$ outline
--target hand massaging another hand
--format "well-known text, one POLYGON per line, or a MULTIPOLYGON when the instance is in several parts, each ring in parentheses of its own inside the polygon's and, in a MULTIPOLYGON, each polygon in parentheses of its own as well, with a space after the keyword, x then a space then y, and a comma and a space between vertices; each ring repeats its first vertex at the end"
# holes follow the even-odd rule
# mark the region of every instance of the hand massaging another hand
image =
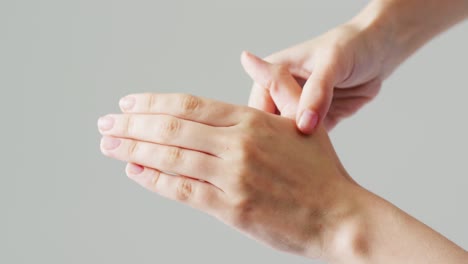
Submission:
POLYGON ((164 196, 190 205, 204 211, 241 230, 251 236, 276 248, 312 257, 319 256, 328 235, 323 229, 349 213, 350 207, 342 205, 349 202, 358 188, 350 179, 342 167, 324 130, 320 129, 311 137, 302 136, 297 130, 293 120, 259 111, 248 107, 233 105, 188 95, 174 94, 133 94, 122 99, 123 114, 107 115, 100 120, 99 125, 103 137, 101 147, 104 154, 129 163, 127 170, 129 177, 148 189, 164 196), (181 176, 169 175, 163 172, 170 172, 181 176))
MULTIPOLYGON (((238 106, 185 94, 133 94, 122 99, 120 103, 123 113, 106 115, 99 120, 98 125, 103 137, 101 143, 102 152, 107 156, 127 162, 127 175, 142 186, 163 196, 189 205, 210 214, 247 235, 280 250, 312 258, 320 258, 331 263, 424 263, 440 263, 441 251, 446 263, 464 263, 466 252, 402 211, 356 184, 343 168, 323 127, 319 127, 312 135, 306 136, 297 130, 294 120, 243 106, 238 106), (430 251, 419 241, 431 241, 431 246, 442 250, 430 251)), ((245 53, 242 60, 247 72, 259 83, 268 78, 294 89, 298 88, 291 76, 277 70, 277 66, 269 64, 245 53)))

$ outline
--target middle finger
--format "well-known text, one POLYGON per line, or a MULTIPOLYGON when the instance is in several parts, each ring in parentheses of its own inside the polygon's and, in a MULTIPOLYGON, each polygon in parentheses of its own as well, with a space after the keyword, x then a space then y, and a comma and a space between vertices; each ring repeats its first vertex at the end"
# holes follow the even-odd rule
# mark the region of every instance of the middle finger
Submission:
POLYGON ((105 116, 99 119, 98 124, 100 132, 104 135, 132 139, 166 145, 174 146, 203 152, 218 156, 223 149, 223 134, 221 129, 207 125, 167 115, 129 114, 116 114, 105 116))

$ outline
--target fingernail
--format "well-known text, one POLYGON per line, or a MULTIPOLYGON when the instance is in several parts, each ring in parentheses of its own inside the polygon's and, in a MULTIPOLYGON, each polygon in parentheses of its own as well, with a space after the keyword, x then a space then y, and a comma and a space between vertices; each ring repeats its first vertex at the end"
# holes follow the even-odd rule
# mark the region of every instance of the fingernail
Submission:
POLYGON ((120 107, 124 110, 130 110, 134 107, 135 103, 135 98, 130 96, 125 96, 127 97, 122 98, 119 103, 120 107))
POLYGON ((130 163, 128 167, 128 172, 131 174, 136 175, 141 173, 142 171, 143 173, 144 168, 143 166, 136 164, 134 164, 130 163))
POLYGON ((318 114, 313 111, 306 109, 302 114, 298 125, 300 130, 305 133, 310 133, 316 126, 318 122, 318 114))
POLYGON ((102 142, 101 144, 104 149, 108 150, 112 150, 116 148, 120 145, 121 141, 120 139, 111 137, 104 137, 102 138, 102 142))
POLYGON ((98 128, 103 131, 105 131, 109 130, 113 127, 114 123, 114 119, 112 117, 108 116, 104 116, 104 117, 99 118, 98 123, 98 128))

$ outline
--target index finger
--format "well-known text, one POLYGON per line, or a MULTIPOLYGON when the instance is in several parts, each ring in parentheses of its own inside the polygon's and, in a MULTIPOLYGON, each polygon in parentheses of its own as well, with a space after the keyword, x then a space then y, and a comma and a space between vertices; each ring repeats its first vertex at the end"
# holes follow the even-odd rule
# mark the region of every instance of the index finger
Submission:
POLYGON ((295 118, 296 110, 301 93, 301 88, 297 82, 286 67, 286 66, 278 64, 271 64, 248 52, 243 52, 241 58, 242 64, 245 70, 251 77, 254 81, 269 93, 270 97, 283 117, 295 118))
POLYGON ((249 97, 248 106, 251 107, 270 113, 275 114, 277 113, 277 108, 268 90, 256 83, 254 83, 252 87, 251 92, 249 97))
POLYGON ((119 105, 124 113, 159 114, 171 115, 179 118, 193 121, 213 126, 223 127, 235 125, 241 120, 241 114, 244 109, 244 107, 195 96, 188 94, 167 94, 146 93, 142 94, 133 94, 126 96, 120 100, 119 105))

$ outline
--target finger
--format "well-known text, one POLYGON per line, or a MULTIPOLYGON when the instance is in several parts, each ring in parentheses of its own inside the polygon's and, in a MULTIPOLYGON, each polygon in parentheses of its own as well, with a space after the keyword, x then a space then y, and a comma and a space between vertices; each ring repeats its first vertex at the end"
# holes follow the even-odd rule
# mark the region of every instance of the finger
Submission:
POLYGON ((326 116, 330 106, 333 96, 333 91, 336 81, 336 74, 333 60, 328 56, 317 57, 316 65, 314 66, 314 70, 309 78, 304 85, 297 113, 296 120, 299 130, 306 134, 311 134, 317 126, 326 116))
POLYGON ((272 64, 278 64, 285 65, 292 74, 292 75, 301 79, 306 80, 310 76, 312 67, 311 60, 314 49, 311 48, 308 42, 293 46, 288 48, 274 53, 266 57, 264 60, 272 64))
POLYGON ((119 103, 121 108, 124 113, 136 113, 159 114, 163 114, 175 116, 184 119, 215 126, 231 126, 237 124, 241 119, 242 107, 230 104, 208 99, 186 94, 153 94, 147 93, 145 94, 135 94, 129 95, 121 99, 119 103))
POLYGON ((219 175, 224 171, 223 160, 219 158, 200 152, 174 147, 127 139, 104 136, 101 141, 101 151, 108 156, 123 161, 140 164, 146 167, 153 168, 162 171, 191 177, 211 182, 219 187, 222 181, 219 177, 214 176, 219 175))
MULTIPOLYGON (((278 110, 268 90, 260 85, 254 81, 249 98, 248 106, 251 107, 255 108, 262 111, 270 113, 275 114, 279 111, 278 110)), ((244 69, 246 69, 244 65, 244 51, 241 56, 241 62, 243 65, 244 69)))
POLYGON ((143 187, 166 198, 187 204, 195 208, 211 214, 214 214, 222 208, 224 203, 224 192, 215 186, 208 183, 182 176, 177 176, 169 175, 160 171, 135 164, 129 163, 126 168, 126 173, 128 177, 136 182, 143 187))
POLYGON ((274 114, 278 113, 277 112, 277 108, 268 90, 262 87, 256 83, 254 83, 252 87, 249 99, 248 106, 251 107, 255 108, 262 111, 274 114))
POLYGON ((180 147, 208 153, 213 155, 217 155, 222 151, 225 140, 224 133, 218 128, 195 122, 167 115, 126 114, 108 115, 100 118, 98 124, 100 132, 104 135, 150 142, 160 144, 180 147))
POLYGON ((293 118, 296 116, 296 111, 301 92, 301 88, 297 82, 285 66, 271 64, 263 60, 248 52, 243 52, 241 58, 242 63, 245 70, 256 83, 265 89, 268 90, 282 116, 293 118))

